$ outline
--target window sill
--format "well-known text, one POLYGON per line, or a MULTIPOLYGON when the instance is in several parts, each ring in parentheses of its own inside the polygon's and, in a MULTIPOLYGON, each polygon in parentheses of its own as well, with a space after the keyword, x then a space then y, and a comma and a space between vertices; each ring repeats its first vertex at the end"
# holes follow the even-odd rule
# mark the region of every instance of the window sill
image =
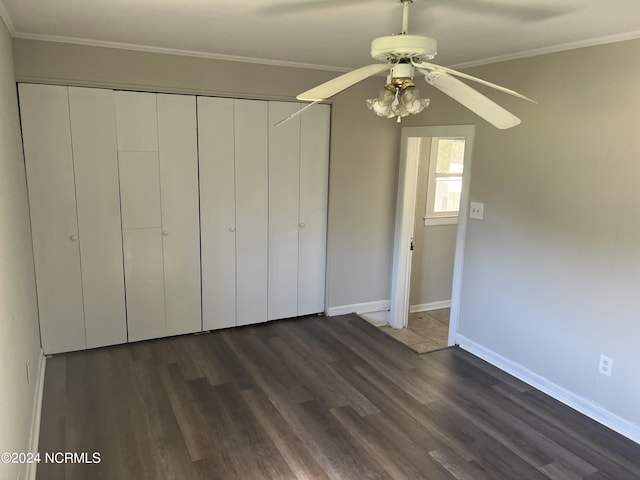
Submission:
POLYGON ((458 223, 458 216, 436 217, 424 217, 424 225, 427 226, 457 225, 458 223))

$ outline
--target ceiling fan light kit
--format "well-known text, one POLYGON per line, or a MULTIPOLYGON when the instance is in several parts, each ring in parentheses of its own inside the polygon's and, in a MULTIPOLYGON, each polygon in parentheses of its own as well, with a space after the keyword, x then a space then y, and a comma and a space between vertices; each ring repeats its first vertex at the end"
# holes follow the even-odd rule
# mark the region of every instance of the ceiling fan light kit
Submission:
POLYGON ((387 84, 381 91, 377 98, 365 100, 368 108, 372 110, 379 116, 383 116, 389 118, 397 117, 399 123, 402 118, 412 114, 417 114, 423 111, 429 104, 431 100, 421 98, 420 94, 413 81, 414 68, 411 64, 402 63, 394 66, 391 73, 387 79, 387 84))
MULTIPOLYGON (((513 127, 521 123, 520 119, 465 83, 454 77, 463 78, 534 103, 534 101, 519 93, 509 89, 455 70, 427 62, 437 55, 437 41, 429 37, 407 34, 408 26, 409 5, 415 0, 400 0, 403 6, 402 32, 396 35, 385 36, 374 39, 371 44, 371 56, 382 63, 365 66, 342 75, 298 95, 297 100, 316 103, 327 100, 338 93, 365 79, 388 70, 387 83, 376 98, 366 100, 367 107, 374 111, 377 115, 390 118, 397 117, 398 122, 405 116, 422 112, 429 104, 431 100, 422 98, 413 81, 416 70, 423 74, 427 83, 458 102, 497 128, 504 129, 513 127)), ((283 120, 280 124, 305 110, 308 106, 283 120)))

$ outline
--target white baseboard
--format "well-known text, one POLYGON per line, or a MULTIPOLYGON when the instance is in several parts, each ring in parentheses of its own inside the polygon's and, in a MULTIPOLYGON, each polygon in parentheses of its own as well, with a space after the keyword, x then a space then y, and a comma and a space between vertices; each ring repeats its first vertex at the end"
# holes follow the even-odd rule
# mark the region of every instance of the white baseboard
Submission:
POLYGON ((514 376, 557 400, 639 444, 640 444, 640 426, 616 415, 594 402, 578 395, 552 382, 521 365, 512 361, 460 334, 456 334, 456 343, 463 349, 481 358, 489 363, 514 376))
POLYGON ((369 313, 387 310, 390 310, 390 300, 380 300, 378 301, 356 304, 331 307, 327 309, 327 315, 328 317, 352 313, 360 314, 361 313, 369 313))
MULTIPOLYGON (((46 364, 46 358, 41 350, 41 355, 39 360, 36 381, 36 386, 34 403, 32 417, 32 421, 29 444, 29 452, 34 453, 38 451, 40 429, 42 406, 44 381, 46 364)), ((26 480, 36 480, 36 473, 37 463, 29 463, 27 465, 25 477, 26 480)))
POLYGON ((437 301, 423 304, 411 305, 409 310, 411 314, 412 313, 428 311, 446 308, 451 308, 451 300, 450 300, 437 301))

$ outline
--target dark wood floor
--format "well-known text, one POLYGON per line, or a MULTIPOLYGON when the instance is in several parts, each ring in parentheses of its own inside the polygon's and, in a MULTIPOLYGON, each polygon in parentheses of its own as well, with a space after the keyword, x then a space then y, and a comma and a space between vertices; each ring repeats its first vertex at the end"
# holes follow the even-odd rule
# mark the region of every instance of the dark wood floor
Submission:
POLYGON ((101 464, 39 464, 38 480, 151 479, 240 479, 421 479, 438 480, 561 479, 617 480, 640 479, 640 447, 456 347, 419 356, 354 315, 331 318, 314 317, 140 343, 54 356, 47 361, 40 443, 40 452, 100 452, 101 464))

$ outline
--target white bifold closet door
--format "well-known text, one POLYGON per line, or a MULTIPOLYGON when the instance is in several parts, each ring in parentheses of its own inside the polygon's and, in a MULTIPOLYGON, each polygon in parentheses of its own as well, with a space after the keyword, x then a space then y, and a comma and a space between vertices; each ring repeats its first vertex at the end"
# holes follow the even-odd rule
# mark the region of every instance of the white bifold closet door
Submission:
POLYGON ((126 329, 122 267, 122 248, 113 102, 113 92, 96 89, 22 84, 19 88, 23 135, 30 204, 42 345, 45 353, 50 354, 126 342, 126 329))
POLYGON ((269 320, 324 312, 325 283, 329 140, 329 121, 330 107, 326 105, 316 105, 303 114, 278 127, 272 125, 301 108, 298 103, 269 102, 269 261, 268 316, 269 320))
POLYGON ((301 127, 300 142, 300 180, 299 219, 298 284, 297 295, 298 301, 297 316, 325 312, 326 257, 329 167, 330 123, 330 105, 320 105, 312 107, 300 116, 301 127))
POLYGON ((235 152, 236 214, 236 322, 238 326, 263 322, 267 321, 268 281, 268 107, 267 101, 245 100, 234 100, 234 138, 235 152))
POLYGON ((236 326, 236 252, 235 161, 234 122, 234 99, 197 97, 200 195, 200 202, 202 282, 202 304, 203 330, 211 330, 236 326))
POLYGON ((165 303, 166 335, 174 335, 202 331, 199 211, 196 96, 158 94, 157 101, 159 152, 163 245, 165 303))
POLYGON ((122 242, 114 101, 114 92, 110 90, 69 87, 69 100, 79 230, 86 338, 86 347, 91 348, 127 342, 122 242))
POLYGON ((269 320, 298 316, 298 267, 299 253, 298 248, 300 224, 299 220, 300 206, 300 115, 275 128, 275 123, 300 109, 298 103, 275 102, 269 104, 269 190, 268 216, 269 222, 268 316, 269 320))
POLYGON ((129 342, 164 336, 166 330, 164 302, 164 271, 162 249, 159 164, 158 153, 156 95, 149 93, 127 92, 116 92, 117 140, 118 147, 121 200, 128 330, 129 342))
POLYGON ((195 98, 134 92, 116 92, 116 107, 121 200, 128 330, 130 341, 135 341, 197 331, 201 331, 200 308, 199 231, 198 218, 197 155, 195 98))
POLYGON ((329 106, 319 105, 277 128, 271 125, 301 108, 299 103, 198 97, 198 111, 202 261, 203 323, 205 330, 252 324, 324 311, 329 140, 329 106))
POLYGON ((76 206, 75 187, 67 87, 21 84, 19 88, 21 116, 30 208, 42 347, 47 354, 84 349, 86 345, 76 206))

